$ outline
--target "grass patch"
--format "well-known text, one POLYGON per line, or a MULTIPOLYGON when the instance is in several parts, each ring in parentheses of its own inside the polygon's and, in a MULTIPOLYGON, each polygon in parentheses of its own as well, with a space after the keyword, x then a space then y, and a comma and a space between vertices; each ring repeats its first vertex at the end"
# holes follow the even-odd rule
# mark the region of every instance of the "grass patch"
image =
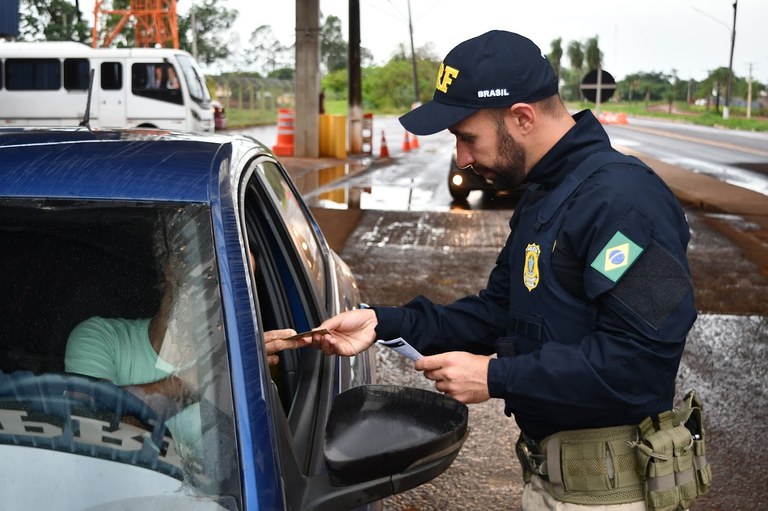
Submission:
POLYGON ((226 112, 228 123, 228 127, 232 129, 241 128, 251 126, 274 124, 277 122, 277 110, 259 110, 232 108, 227 108, 226 112))
MULTIPOLYGON (((348 103, 346 99, 336 100, 325 100, 325 113, 332 115, 348 115, 348 103)), ((364 106, 363 109, 364 113, 372 113, 376 116, 391 116, 389 115, 398 116, 403 114, 407 111, 401 109, 392 108, 388 109, 379 109, 374 111, 364 106)))
MULTIPOLYGON (((259 110, 243 109, 232 107, 226 109, 229 126, 233 128, 235 127, 261 125, 266 124, 273 124, 277 122, 277 110, 259 110)), ((341 100, 326 100, 324 103, 325 113, 331 115, 348 115, 348 104, 346 100, 341 100)), ((393 109, 391 111, 387 110, 374 111, 374 115, 402 115, 406 111, 393 109)), ((367 109, 364 109, 365 114, 371 111, 367 109)))
MULTIPOLYGON (((705 106, 700 107, 683 103, 674 103, 670 111, 669 103, 628 103, 608 102, 601 105, 601 110, 607 112, 622 112, 630 116, 654 118, 701 125, 751 131, 768 131, 768 116, 757 116, 754 111, 752 118, 746 118, 746 112, 742 109, 731 109, 730 119, 723 119, 722 112, 716 114, 713 107, 708 111, 705 106)), ((594 110, 595 105, 591 103, 573 103, 568 106, 576 111, 588 108, 594 110)))
POLYGON ((331 115, 347 115, 348 109, 348 102, 345 100, 330 100, 326 99, 324 103, 325 113, 331 115))

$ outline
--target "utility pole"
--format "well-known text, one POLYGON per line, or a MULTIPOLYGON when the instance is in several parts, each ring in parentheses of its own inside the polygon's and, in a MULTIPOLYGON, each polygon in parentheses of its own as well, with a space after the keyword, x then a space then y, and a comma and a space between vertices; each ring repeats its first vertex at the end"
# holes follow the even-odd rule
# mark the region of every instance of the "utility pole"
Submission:
POLYGON ((301 157, 317 158, 319 154, 319 136, 320 48, 319 0, 296 1, 296 68, 295 89, 294 156, 301 157))
POLYGON ((752 63, 749 64, 748 85, 747 104, 746 115, 747 119, 751 118, 752 91, 752 63))
POLYGON ((195 60, 199 59, 198 58, 197 40, 196 21, 196 9, 193 1, 191 8, 191 17, 190 21, 192 32, 192 54, 195 60))
POLYGON ((730 93, 732 76, 733 56, 735 43, 736 29, 737 1, 739 0, 734 0, 733 5, 733 23, 731 37, 730 55, 728 73, 726 85, 725 104, 723 111, 723 119, 728 119, 730 115, 729 109, 730 101, 730 93))
POLYGON ((410 0, 408 0, 408 13, 409 25, 410 43, 411 49, 412 71, 413 75, 414 97, 414 104, 418 104, 420 101, 417 66, 415 51, 414 46, 413 33, 413 29, 411 11, 411 7, 410 0))
POLYGON ((602 70, 601 61, 598 61, 597 71, 596 94, 596 109, 595 114, 598 118, 601 114, 601 106, 602 84, 602 70))
POLYGON ((359 0, 349 0, 349 33, 348 56, 348 100, 349 154, 362 154, 362 121, 363 117, 362 100, 362 86, 361 67, 360 44, 361 40, 360 9, 359 0))

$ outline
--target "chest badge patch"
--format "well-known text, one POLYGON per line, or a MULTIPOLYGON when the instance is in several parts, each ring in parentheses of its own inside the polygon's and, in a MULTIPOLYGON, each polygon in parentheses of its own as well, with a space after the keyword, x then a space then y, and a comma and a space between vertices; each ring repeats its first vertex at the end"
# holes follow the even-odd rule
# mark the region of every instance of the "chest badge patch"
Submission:
POLYGON ((525 250, 525 262, 523 272, 523 282, 526 288, 530 291, 537 287, 540 279, 538 263, 539 256, 541 251, 539 245, 533 244, 529 244, 525 250))
POLYGON ((617 282, 638 258, 644 250, 618 230, 611 239, 599 253, 591 264, 593 268, 612 281, 617 282))

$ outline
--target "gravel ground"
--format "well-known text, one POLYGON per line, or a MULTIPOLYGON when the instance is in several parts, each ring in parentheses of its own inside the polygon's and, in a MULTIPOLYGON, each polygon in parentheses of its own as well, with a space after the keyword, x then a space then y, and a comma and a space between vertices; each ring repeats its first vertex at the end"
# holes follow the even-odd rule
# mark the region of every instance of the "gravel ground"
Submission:
MULTIPOLYGON (((768 500, 768 489, 764 482, 768 467, 763 440, 768 434, 768 385, 765 375, 768 322, 768 266, 759 264, 766 251, 745 257, 746 250, 738 244, 746 232, 751 239, 764 239, 759 224, 737 217, 688 211, 692 234, 689 253, 698 307, 703 314, 691 333, 678 380, 681 392, 695 386, 712 406, 719 401, 737 406, 740 414, 709 406, 710 461, 716 469, 713 489, 692 508, 698 511, 753 508, 752 503, 768 500), (750 431, 749 442, 734 436, 732 431, 750 431)), ((483 288, 497 254, 508 233, 509 211, 485 211, 434 213, 366 211, 355 212, 353 222, 349 211, 323 212, 318 219, 325 232, 337 231, 335 245, 358 279, 364 300, 374 304, 400 304, 422 293, 437 302, 449 302, 483 288)), ((452 466, 446 472, 429 483, 385 500, 384 509, 394 511, 444 511, 478 509, 519 509, 522 490, 521 472, 513 451, 518 432, 514 420, 503 415, 503 402, 494 400, 470 407, 470 436, 452 466)), ((413 367, 411 362, 381 348, 377 351, 379 382, 433 388, 413 367)))

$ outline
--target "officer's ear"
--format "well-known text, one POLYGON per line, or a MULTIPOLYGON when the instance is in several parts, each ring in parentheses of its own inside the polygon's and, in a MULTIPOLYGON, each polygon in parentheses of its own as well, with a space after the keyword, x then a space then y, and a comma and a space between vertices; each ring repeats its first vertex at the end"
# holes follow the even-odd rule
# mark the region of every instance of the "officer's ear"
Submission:
POLYGON ((533 131, 536 117, 536 113, 533 107, 527 103, 516 103, 510 107, 507 113, 509 123, 511 121, 513 129, 522 135, 527 135, 533 131))

